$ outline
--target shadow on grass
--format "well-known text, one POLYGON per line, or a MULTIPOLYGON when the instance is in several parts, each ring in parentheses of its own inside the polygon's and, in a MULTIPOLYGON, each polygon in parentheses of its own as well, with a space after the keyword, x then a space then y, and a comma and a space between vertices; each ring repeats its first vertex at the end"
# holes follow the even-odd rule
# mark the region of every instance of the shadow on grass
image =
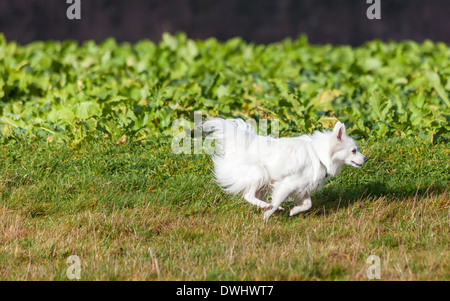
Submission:
POLYGON ((361 185, 352 187, 344 187, 328 186, 317 192, 312 196, 314 215, 326 215, 334 213, 340 208, 345 208, 353 204, 358 201, 371 202, 375 201, 381 197, 385 197, 391 201, 399 201, 409 197, 415 197, 420 199, 427 196, 435 194, 440 194, 447 190, 447 186, 441 183, 429 183, 428 185, 422 184, 419 186, 412 185, 392 187, 385 183, 375 182, 372 182, 361 185))

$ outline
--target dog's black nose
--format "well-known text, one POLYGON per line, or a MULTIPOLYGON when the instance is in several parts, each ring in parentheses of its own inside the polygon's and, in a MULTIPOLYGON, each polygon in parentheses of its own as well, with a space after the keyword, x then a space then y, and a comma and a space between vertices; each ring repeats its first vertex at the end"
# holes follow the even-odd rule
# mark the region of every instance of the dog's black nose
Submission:
POLYGON ((368 158, 366 157, 364 157, 364 162, 367 162, 368 160, 368 158))

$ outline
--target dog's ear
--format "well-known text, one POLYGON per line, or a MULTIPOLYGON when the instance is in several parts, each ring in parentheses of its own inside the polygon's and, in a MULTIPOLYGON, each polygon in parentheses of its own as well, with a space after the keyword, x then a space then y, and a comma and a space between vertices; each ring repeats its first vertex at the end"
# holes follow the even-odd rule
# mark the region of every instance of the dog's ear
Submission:
POLYGON ((338 140, 338 141, 342 141, 342 140, 346 134, 346 132, 345 125, 342 123, 338 121, 335 125, 333 131, 333 132, 336 136, 338 140))

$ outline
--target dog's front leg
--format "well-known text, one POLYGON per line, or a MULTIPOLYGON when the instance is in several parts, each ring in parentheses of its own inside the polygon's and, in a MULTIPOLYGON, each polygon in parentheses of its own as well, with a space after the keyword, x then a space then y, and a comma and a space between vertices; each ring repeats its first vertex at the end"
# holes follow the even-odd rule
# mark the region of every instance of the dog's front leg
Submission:
POLYGON ((304 211, 305 211, 311 208, 312 205, 311 198, 309 196, 299 199, 295 198, 298 203, 298 205, 293 207, 290 211, 290 216, 292 216, 304 211))

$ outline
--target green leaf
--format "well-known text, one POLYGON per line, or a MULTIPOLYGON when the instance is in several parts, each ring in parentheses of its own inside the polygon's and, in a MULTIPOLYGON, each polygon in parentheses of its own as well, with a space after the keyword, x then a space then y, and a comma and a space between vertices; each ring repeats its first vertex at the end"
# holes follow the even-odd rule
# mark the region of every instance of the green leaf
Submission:
POLYGON ((66 122, 70 124, 72 124, 75 118, 75 115, 71 109, 67 108, 61 108, 58 112, 58 120, 61 120, 66 122))
POLYGON ((426 76, 436 91, 448 107, 450 108, 450 101, 447 93, 442 86, 441 83, 439 76, 437 73, 429 71, 427 71, 426 74, 426 76))
POLYGON ((93 102, 84 102, 77 104, 75 107, 76 117, 77 117, 82 120, 85 120, 93 116, 101 114, 101 110, 97 104, 93 102))

